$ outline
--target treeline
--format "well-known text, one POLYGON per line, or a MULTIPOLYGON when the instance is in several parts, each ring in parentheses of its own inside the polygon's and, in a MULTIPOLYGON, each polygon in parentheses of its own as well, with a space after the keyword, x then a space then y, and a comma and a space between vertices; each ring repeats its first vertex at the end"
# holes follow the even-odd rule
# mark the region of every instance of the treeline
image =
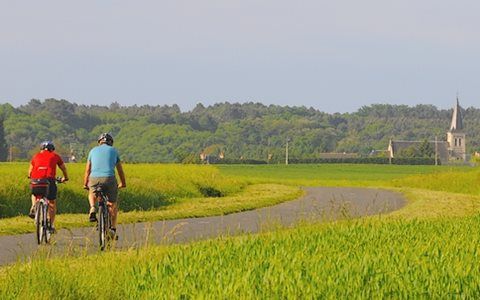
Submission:
MULTIPOLYGON (((201 153, 205 159, 246 160, 281 162, 284 158, 286 140, 290 138, 288 155, 295 160, 313 160, 321 158, 325 152, 357 153, 361 156, 367 156, 374 150, 386 150, 390 138, 405 140, 433 140, 437 135, 440 140, 445 139, 447 130, 450 124, 452 110, 442 110, 430 105, 420 105, 414 106, 377 104, 363 107, 356 112, 328 114, 313 108, 266 105, 259 103, 221 103, 206 107, 199 103, 192 111, 182 112, 178 106, 124 106, 114 103, 108 106, 80 105, 63 100, 49 99, 42 101, 34 99, 27 104, 16 108, 8 104, 0 105, 0 117, 4 130, 0 134, 0 159, 27 160, 37 149, 42 140, 50 139, 56 143, 58 151, 64 156, 75 155, 77 159, 82 160, 101 132, 111 132, 124 160, 131 162, 199 162, 201 153), (2 148, 2 135, 7 146, 2 148)), ((480 109, 468 107, 463 113, 467 136, 467 150, 471 152, 479 149, 479 135, 480 109)))

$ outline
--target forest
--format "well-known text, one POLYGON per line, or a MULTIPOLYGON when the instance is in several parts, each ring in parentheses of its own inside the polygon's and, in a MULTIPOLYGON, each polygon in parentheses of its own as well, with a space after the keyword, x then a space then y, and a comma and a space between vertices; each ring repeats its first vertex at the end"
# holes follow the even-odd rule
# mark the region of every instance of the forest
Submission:
MULTIPOLYGON (((0 160, 28 160, 37 150, 43 140, 54 140, 58 152, 65 157, 75 156, 78 161, 84 160, 90 148, 96 145, 96 137, 103 132, 112 133, 123 160, 131 163, 144 162, 176 162, 191 163, 200 162, 200 157, 226 161, 257 160, 275 163, 284 160, 286 142, 289 141, 289 157, 297 160, 318 158, 327 153, 344 153, 367 157, 373 153, 380 156, 387 147, 389 139, 426 141, 435 139, 444 140, 450 124, 452 109, 439 109, 432 105, 418 105, 414 106, 382 104, 364 106, 352 113, 326 113, 314 108, 271 105, 250 102, 241 104, 224 102, 205 107, 200 102, 193 110, 184 112, 176 105, 162 105, 122 106, 114 102, 108 106, 74 104, 64 99, 32 99, 25 105, 14 107, 7 103, 0 105, 0 160)), ((470 107, 462 111, 467 139, 467 153, 480 150, 479 135, 480 109, 470 107)))

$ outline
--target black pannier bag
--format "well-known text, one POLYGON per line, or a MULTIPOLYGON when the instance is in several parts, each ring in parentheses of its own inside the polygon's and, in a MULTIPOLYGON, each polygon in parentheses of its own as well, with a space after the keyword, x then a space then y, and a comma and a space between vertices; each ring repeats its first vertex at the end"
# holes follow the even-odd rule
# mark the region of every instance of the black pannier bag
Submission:
POLYGON ((33 195, 43 197, 47 195, 48 193, 49 182, 48 179, 31 179, 30 185, 31 189, 33 195))

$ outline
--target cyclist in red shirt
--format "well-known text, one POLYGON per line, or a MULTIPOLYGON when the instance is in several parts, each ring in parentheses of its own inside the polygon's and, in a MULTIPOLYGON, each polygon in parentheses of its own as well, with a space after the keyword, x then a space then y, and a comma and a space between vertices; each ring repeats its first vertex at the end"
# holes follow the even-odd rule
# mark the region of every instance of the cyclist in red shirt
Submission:
MULTIPOLYGON (((55 148, 54 144, 50 141, 46 141, 41 144, 41 151, 32 158, 29 170, 29 177, 32 179, 47 179, 49 182, 49 189, 46 197, 49 201, 49 214, 51 229, 50 227, 51 232, 55 232, 54 223, 56 208, 56 198, 57 194, 56 177, 56 167, 58 166, 61 170, 64 176, 60 179, 63 182, 68 180, 68 177, 66 167, 60 156, 54 152, 55 148)), ((35 204, 36 200, 34 195, 32 195, 32 206, 28 215, 32 218, 35 218, 35 204)))

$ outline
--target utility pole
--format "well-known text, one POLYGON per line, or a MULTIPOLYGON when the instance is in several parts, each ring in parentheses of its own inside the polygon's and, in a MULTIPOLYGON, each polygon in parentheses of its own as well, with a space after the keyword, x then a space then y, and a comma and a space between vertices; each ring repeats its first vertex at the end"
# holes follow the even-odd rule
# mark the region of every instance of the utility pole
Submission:
POLYGON ((438 163, 438 149, 437 140, 437 136, 435 136, 435 164, 437 167, 438 163))
POLYGON ((389 142, 389 147, 388 154, 389 162, 390 166, 392 164, 393 148, 393 144, 392 137, 389 142))
POLYGON ((289 161, 289 152, 288 154, 289 148, 289 144, 290 138, 287 137, 286 142, 286 151, 285 160, 285 164, 288 165, 289 161))

